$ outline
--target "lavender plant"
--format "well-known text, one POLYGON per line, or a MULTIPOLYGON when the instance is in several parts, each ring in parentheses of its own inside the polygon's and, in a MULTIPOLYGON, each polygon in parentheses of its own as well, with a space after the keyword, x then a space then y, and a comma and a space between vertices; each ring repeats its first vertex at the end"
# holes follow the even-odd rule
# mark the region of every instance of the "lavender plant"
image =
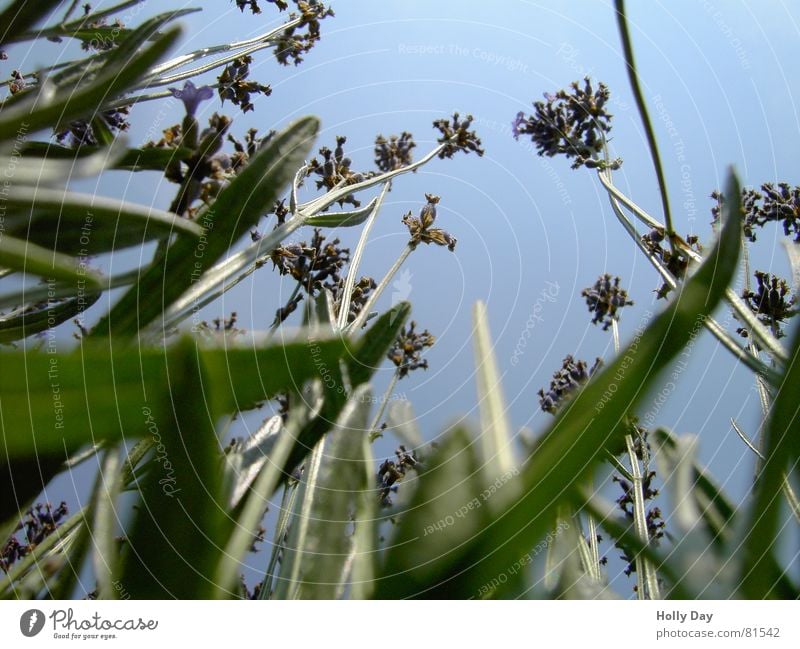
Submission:
MULTIPOLYGON (((241 139, 232 134, 233 118, 216 112, 202 125, 197 117, 200 104, 215 97, 249 113, 257 95, 270 96, 270 87, 250 78, 253 55, 271 48, 279 65, 299 64, 321 37, 321 21, 334 15, 330 8, 314 0, 295 2, 286 23, 255 38, 205 48, 163 61, 180 30, 164 28, 191 10, 168 11, 133 28, 108 19, 136 3, 126 2, 97 11, 72 3, 58 23, 36 28, 58 3, 44 2, 35 11, 16 2, 3 15, 6 45, 40 39, 78 39, 91 56, 12 76, 0 114, 0 140, 15 169, 14 182, 6 185, 0 255, 3 276, 40 277, 0 296, 0 340, 19 349, 3 353, 4 374, 0 394, 7 417, 4 427, 2 526, 4 580, 0 585, 5 596, 72 595, 81 562, 91 560, 98 584, 94 597, 115 597, 114 583, 124 583, 130 596, 216 597, 241 595, 238 563, 258 536, 267 498, 283 483, 301 514, 319 505, 340 507, 339 531, 280 525, 267 571, 288 571, 290 592, 297 594, 312 545, 334 535, 345 550, 355 542, 345 531, 357 493, 369 484, 367 512, 377 501, 373 475, 360 469, 372 463, 368 435, 355 444, 341 430, 369 414, 368 381, 392 344, 418 336, 403 327, 410 307, 404 303, 376 318, 377 299, 419 242, 455 246, 455 238, 432 225, 430 196, 401 256, 380 282, 356 274, 371 230, 394 179, 433 160, 482 149, 468 118, 437 119, 438 145, 416 162, 412 160, 413 138, 409 133, 375 139, 375 171, 354 172, 340 136, 333 150, 321 147, 318 158, 306 159, 318 126, 315 118, 303 118, 281 131, 249 131, 241 139), (193 322, 190 333, 183 322, 260 268, 271 266, 297 283, 294 295, 278 312, 270 332, 247 356, 235 318, 193 322), (42 538, 17 539, 22 512, 54 474, 92 457, 98 466, 96 487, 86 507, 69 518, 60 508, 42 538), (167 211, 67 190, 70 178, 97 175, 111 169, 159 171, 177 190, 167 211), (141 148, 128 148, 122 136, 140 103, 170 97, 182 102, 184 118, 141 148), (221 451, 219 419, 227 422, 277 396, 286 407, 281 418, 267 418, 260 432, 221 451), (92 267, 94 257, 156 241, 153 259, 111 278, 92 267), (341 451, 360 467, 346 500, 317 498, 341 473, 335 463, 319 472, 323 455, 341 451), (129 488, 139 492, 142 503, 123 530, 115 524, 118 494, 129 488), (107 290, 127 288, 114 306, 90 327, 82 316, 107 290), (202 384, 214 393, 211 422, 198 420, 188 395, 202 384), (51 331, 77 318, 79 349, 64 352, 51 331), (325 229, 364 226, 353 256, 325 229), (273 336, 306 296, 300 333, 273 336), (43 404, 28 410, 15 377, 15 367, 26 367, 28 397, 43 404), (78 391, 88 395, 85 409, 64 416, 61 404, 78 391), (314 230, 309 243, 283 243, 305 225, 314 230), (58 386, 55 430, 48 426, 54 385, 58 386), (119 444, 123 435, 140 439, 127 453, 119 444), (299 198, 309 177, 317 184, 306 201, 299 198), (181 382, 169 389, 168 376, 180 366, 181 382), (231 247, 249 234, 251 244, 234 252, 231 247), (58 568, 45 574, 34 569, 45 561, 58 568), (58 144, 32 138, 45 130, 58 144), (199 76, 222 70, 211 84, 199 76), (365 205, 356 197, 379 190, 365 205), (265 213, 277 221, 261 228, 265 213), (83 362, 91 364, 92 375, 82 373, 83 362), (209 541, 200 544, 191 529, 209 541)), ((415 348, 397 370, 403 374, 426 363, 415 348)), ((254 592, 259 598, 276 595, 267 578, 254 592)), ((326 566, 348 580, 352 562, 326 566)), ((239 4, 257 14, 263 9, 253 2, 239 4)), ((434 341, 426 332, 419 344, 425 348, 434 341)))
POLYGON ((405 301, 380 314, 378 300, 421 243, 455 251, 458 242, 439 212, 440 196, 427 192, 416 209, 395 217, 409 237, 381 278, 361 275, 361 263, 387 196, 400 176, 460 153, 484 154, 472 117, 456 114, 433 122, 437 143, 420 158, 411 133, 375 137, 373 169, 349 156, 342 135, 311 153, 319 122, 307 116, 283 128, 235 135, 235 119, 218 112, 200 124, 199 107, 216 99, 250 113, 272 88, 252 78, 253 55, 270 48, 279 65, 298 65, 319 41, 331 7, 314 0, 235 2, 243 12, 290 11, 283 24, 252 39, 205 48, 164 60, 180 31, 167 26, 190 10, 163 13, 134 28, 110 20, 133 2, 97 11, 71 3, 61 19, 38 28, 58 2, 14 3, 0 15, 7 28, 0 47, 46 38, 78 40, 85 57, 11 75, 0 111, 0 152, 15 164, 14 182, 3 187, 4 229, 0 234, 0 276, 23 280, 0 297, 0 341, 17 347, 3 352, 0 391, 2 417, 0 538, 3 597, 69 597, 76 592, 77 566, 90 562, 98 598, 118 597, 120 582, 131 597, 236 598, 603 597, 609 592, 603 537, 620 550, 638 597, 797 597, 798 589, 775 547, 783 501, 797 517, 800 508, 792 486, 799 454, 792 426, 797 416, 800 337, 785 331, 797 300, 784 280, 759 270, 741 295, 729 286, 758 228, 780 222, 787 236, 796 235, 794 189, 783 184, 742 191, 733 172, 713 211, 718 237, 706 245, 675 233, 662 166, 641 93, 622 1, 615 2, 625 57, 659 182, 663 215, 656 219, 612 182, 622 162, 608 154, 610 88, 585 79, 540 100, 513 120, 514 136, 531 138, 541 155, 567 157, 572 167, 596 173, 620 225, 657 272, 665 308, 623 346, 620 317, 632 303, 621 279, 605 272, 581 293, 594 324, 612 333, 614 356, 590 364, 569 354, 538 401, 553 418, 524 453, 515 442, 484 304, 476 304, 473 315, 479 435, 462 422, 421 451, 409 406, 387 407, 397 383, 429 365, 425 353, 436 341, 413 321, 405 301), (765 418, 758 441, 733 424, 759 458, 751 503, 737 511, 695 459, 696 439, 638 421, 637 406, 704 327, 755 374, 765 418), (275 318, 263 331, 243 332, 235 314, 207 322, 198 312, 253 274, 271 269, 292 285, 288 300, 274 304, 275 318), (70 178, 96 176, 110 170, 158 171, 176 190, 167 210, 70 191, 70 178), (51 477, 80 463, 95 467, 95 487, 79 512, 33 503, 51 477), (141 148, 129 148, 123 136, 139 102, 178 99, 183 117, 141 148), (109 276, 92 266, 94 258, 153 242, 153 255, 125 273, 109 276), (250 437, 223 441, 235 418, 270 404, 276 409, 250 437), (391 459, 375 462, 371 442, 391 428, 408 436, 391 459), (614 471, 619 495, 611 502, 593 487, 601 465, 614 471), (241 562, 258 545, 264 576, 249 584, 241 576, 241 562), (76 349, 63 351, 52 330, 79 319, 76 349), (370 382, 381 362, 395 369, 385 395, 376 400, 370 382), (123 491, 135 491, 138 504, 122 526, 117 516, 123 491), (722 301, 734 312, 739 336, 711 316, 722 301), (360 228, 356 246, 344 247, 338 228, 360 228), (666 517, 659 495, 671 490, 677 511, 666 517), (276 515, 265 525, 266 502, 280 493, 276 515), (114 288, 122 294, 109 310, 97 313, 114 288), (543 588, 532 572, 545 550, 543 588), (82 320, 93 304, 99 319, 91 325, 82 320))

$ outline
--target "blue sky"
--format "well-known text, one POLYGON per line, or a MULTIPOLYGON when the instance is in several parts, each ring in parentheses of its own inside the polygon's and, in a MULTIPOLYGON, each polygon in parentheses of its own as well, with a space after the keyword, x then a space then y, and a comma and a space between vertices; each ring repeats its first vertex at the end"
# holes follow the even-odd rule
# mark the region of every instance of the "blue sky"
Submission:
MULTIPOLYGON (((612 89, 612 153, 625 161, 615 176, 616 185, 659 219, 662 215, 655 176, 627 79, 611 2, 603 0, 574 2, 381 0, 333 0, 336 17, 324 20, 322 39, 299 67, 281 68, 267 51, 256 55, 251 78, 273 85, 273 96, 256 98, 254 112, 243 115, 230 105, 222 109, 235 117, 232 133, 242 135, 249 127, 278 128, 304 114, 318 114, 323 126, 318 145, 333 146, 335 135, 346 135, 355 168, 371 169, 374 135, 412 131, 419 156, 434 146, 436 134, 430 123, 454 111, 473 114, 487 154, 437 161, 396 182, 377 223, 362 271, 380 277, 405 244, 407 234, 399 218, 423 205, 425 192, 441 196, 438 224, 459 238, 456 253, 424 247, 412 254, 400 291, 413 302, 415 320, 439 338, 428 355, 430 369, 403 380, 397 390, 412 401, 427 440, 458 419, 476 420, 470 309, 477 299, 487 302, 513 425, 541 432, 550 416, 539 411, 537 389, 544 387, 567 353, 589 360, 612 354, 610 335, 592 324, 579 293, 605 271, 621 277, 636 305, 626 310, 619 328, 624 342, 647 314, 664 306, 653 301, 659 278, 620 228, 593 171, 571 170, 566 160, 537 157, 530 144, 510 137, 510 121, 534 100, 588 74, 612 89), (519 342, 536 307, 539 317, 521 354, 519 342)), ((745 186, 777 181, 800 184, 796 163, 800 140, 796 94, 800 86, 798 16, 789 3, 679 1, 628 3, 634 49, 664 162, 677 230, 711 241, 710 191, 721 187, 727 166, 734 164, 745 186)), ((751 376, 705 333, 678 388, 657 415, 657 424, 699 435, 701 457, 737 502, 751 485, 753 458, 730 427, 732 416, 753 436, 758 429, 759 407, 751 376)), ((181 50, 251 37, 277 23, 276 12, 267 2, 262 16, 241 15, 232 2, 194 2, 205 10, 181 20, 188 29, 181 50)), ((263 330, 291 288, 264 269, 206 311, 209 318, 237 310, 242 327, 263 330)), ((90 189, 165 208, 176 189, 163 183, 153 192, 154 175, 111 173, 90 189)), ((129 139, 135 144, 181 118, 177 106, 166 116, 157 101, 134 108, 129 139)), ((765 228, 751 252, 754 268, 788 274, 780 228, 765 228)), ((221 108, 216 100, 203 104, 200 119, 221 108)), ((392 373, 387 366, 377 377, 378 392, 392 373)), ((354 246, 357 233, 342 231, 337 235, 354 246)), ((150 2, 142 17, 168 4, 150 2)), ((34 51, 26 56, 29 67, 39 62, 34 51)), ((392 453, 388 441, 377 452, 392 453)))

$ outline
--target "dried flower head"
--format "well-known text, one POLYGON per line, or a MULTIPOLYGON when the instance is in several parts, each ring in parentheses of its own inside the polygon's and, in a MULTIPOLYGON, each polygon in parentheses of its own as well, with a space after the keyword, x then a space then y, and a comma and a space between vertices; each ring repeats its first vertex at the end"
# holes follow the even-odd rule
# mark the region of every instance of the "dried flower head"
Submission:
POLYGON ((340 247, 340 240, 337 238, 327 242, 320 228, 315 228, 313 237, 310 243, 291 244, 277 248, 272 253, 272 261, 278 269, 281 275, 290 275, 301 284, 303 288, 309 295, 313 295, 322 287, 332 290, 341 282, 340 271, 349 260, 349 249, 340 247))
POLYGON ((283 31, 276 41, 275 56, 279 63, 287 66, 291 61, 297 66, 303 59, 302 55, 308 52, 320 38, 320 21, 326 17, 335 15, 333 11, 317 0, 294 0, 300 16, 293 12, 289 15, 291 19, 300 18, 298 24, 283 31))
POLYGON ((290 298, 286 305, 277 309, 275 315, 272 326, 276 327, 287 319, 297 308, 299 304, 303 299, 303 294, 298 294, 291 298, 290 298))
MULTIPOLYGON (((664 228, 653 228, 650 232, 642 236, 641 241, 650 253, 659 258, 674 277, 681 280, 684 276, 692 260, 686 250, 678 246, 674 248, 662 246, 666 238, 664 228)), ((675 238, 697 252, 702 253, 702 247, 696 235, 687 235, 682 241, 679 237, 675 238)), ((664 283, 656 292, 659 299, 666 297, 671 289, 668 283, 664 283)))
MULTIPOLYGON (((315 174, 320 177, 316 181, 317 189, 325 189, 329 190, 335 187, 352 185, 363 181, 367 175, 351 170, 352 160, 344 154, 344 148, 347 138, 343 136, 336 136, 336 148, 332 151, 327 147, 319 148, 319 155, 323 157, 321 162, 314 158, 308 164, 308 175, 315 174)), ((346 203, 359 208, 360 202, 352 194, 338 201, 340 206, 346 203)))
MULTIPOLYGON (((750 241, 756 241, 756 235, 755 228, 761 227, 770 222, 778 222, 782 224, 786 236, 794 236, 796 242, 800 242, 800 186, 791 186, 787 183, 766 183, 760 186, 761 192, 751 189, 743 189, 741 193, 741 205, 743 213, 743 231, 750 241)), ((715 190, 710 196, 717 202, 712 208, 713 221, 718 223, 724 198, 723 194, 715 190)))
POLYGON ((614 320, 619 320, 619 311, 626 306, 634 304, 628 297, 627 291, 620 287, 620 278, 606 273, 600 276, 592 287, 584 289, 581 294, 585 298, 588 309, 594 314, 592 322, 595 324, 602 323, 604 330, 608 330, 614 320))
POLYGON ((430 227, 436 219, 436 206, 440 200, 438 196, 426 194, 426 203, 420 211, 420 217, 413 217, 411 211, 402 218, 402 223, 408 227, 410 235, 409 245, 415 248, 419 243, 434 244, 441 246, 446 246, 452 253, 457 243, 457 239, 442 229, 430 227))
POLYGON ((410 372, 420 368, 427 369, 428 365, 427 359, 422 359, 422 353, 425 348, 430 347, 434 344, 435 338, 426 330, 420 333, 415 332, 416 323, 412 321, 408 326, 404 326, 387 354, 387 358, 397 367, 398 378, 404 378, 410 372))
POLYGON ((397 493, 397 487, 396 483, 404 478, 408 470, 416 467, 418 462, 412 451, 408 451, 405 446, 400 445, 395 452, 397 458, 396 462, 389 459, 385 460, 380 466, 377 474, 380 504, 385 507, 391 506, 392 502, 390 498, 390 493, 397 493))
POLYGON ((221 335, 226 336, 239 336, 244 334, 245 330, 236 326, 238 318, 237 312, 231 312, 230 318, 214 318, 211 323, 204 320, 195 328, 199 333, 205 337, 210 338, 215 338, 221 335))
POLYGON ((73 148, 78 148, 85 145, 92 146, 97 146, 100 140, 95 132, 96 128, 107 130, 113 134, 128 130, 130 125, 127 119, 129 112, 129 107, 122 107, 103 111, 96 116, 97 122, 93 124, 86 120, 76 120, 70 123, 62 130, 56 133, 57 142, 73 148))
POLYGON ((13 70, 11 73, 11 81, 9 85, 9 90, 12 95, 14 95, 26 89, 27 83, 22 73, 17 70, 13 70))
POLYGON ((38 503, 26 512, 23 518, 16 528, 13 534, 0 549, 0 567, 5 573, 18 560, 26 556, 56 530, 69 511, 65 502, 61 502, 59 506, 55 508, 49 503, 38 503), (16 532, 24 530, 24 538, 21 540, 16 537, 16 532))
MULTIPOLYGON (((790 288, 785 280, 775 275, 760 271, 755 271, 754 275, 757 281, 756 291, 748 290, 743 291, 742 296, 752 311, 757 315, 758 319, 772 330, 778 338, 785 336, 780 324, 797 314, 795 307, 797 296, 791 294, 790 288)), ((740 328, 739 333, 747 335, 746 330, 740 328)))
POLYGON ((258 94, 270 96, 272 92, 271 86, 248 80, 252 56, 243 56, 236 59, 224 68, 223 72, 218 78, 218 91, 221 101, 229 100, 240 108, 244 113, 253 110, 254 106, 251 100, 251 95, 258 94))
POLYGON ((412 134, 404 131, 400 136, 394 135, 390 136, 388 140, 381 135, 377 136, 375 142, 375 163, 379 170, 386 172, 395 170, 411 164, 412 160, 411 150, 416 146, 412 134))
POLYGON ((452 158, 456 152, 461 151, 466 153, 475 152, 479 157, 484 155, 482 144, 475 131, 469 130, 474 118, 468 114, 462 121, 458 112, 454 112, 452 119, 440 119, 433 122, 433 126, 440 131, 442 135, 436 142, 445 145, 438 155, 439 159, 452 158))
POLYGON ((590 370, 586 361, 576 361, 572 355, 567 355, 562 362, 562 367, 554 374, 547 392, 543 389, 538 390, 541 409, 554 415, 572 395, 581 388, 598 369, 602 364, 602 360, 598 357, 590 370))
MULTIPOLYGON (((371 294, 377 286, 375 280, 371 277, 360 277, 360 279, 354 286, 352 292, 348 311, 347 322, 350 323, 354 321, 366 304, 371 294)), ((341 308, 342 291, 344 284, 343 278, 332 290, 334 300, 337 305, 337 309, 341 308)))
MULTIPOLYGON (((512 124, 512 133, 517 140, 520 135, 530 135, 540 155, 554 156, 562 153, 568 158, 574 158, 572 169, 584 165, 595 167, 602 164, 598 156, 602 152, 606 134, 611 130, 611 116, 605 108, 611 93, 602 81, 595 91, 590 80, 587 76, 582 87, 577 81, 572 83, 569 91, 562 89, 553 95, 545 94, 545 100, 533 102, 534 114, 527 116, 521 111, 512 124)), ((614 161, 612 167, 617 168, 622 161, 614 161)))

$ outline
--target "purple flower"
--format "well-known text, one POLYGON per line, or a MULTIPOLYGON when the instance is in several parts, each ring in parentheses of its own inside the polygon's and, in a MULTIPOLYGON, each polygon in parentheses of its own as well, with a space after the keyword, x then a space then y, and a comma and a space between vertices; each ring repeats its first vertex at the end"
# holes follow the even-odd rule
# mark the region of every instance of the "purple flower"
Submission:
POLYGON ((194 85, 192 81, 186 81, 182 89, 169 88, 169 90, 175 98, 179 99, 183 102, 188 115, 194 115, 200 102, 209 99, 213 97, 213 91, 211 87, 205 86, 198 88, 194 85))
POLYGON ((515 139, 518 139, 520 134, 522 133, 521 128, 526 121, 524 112, 520 111, 517 115, 515 119, 512 123, 512 133, 515 139))

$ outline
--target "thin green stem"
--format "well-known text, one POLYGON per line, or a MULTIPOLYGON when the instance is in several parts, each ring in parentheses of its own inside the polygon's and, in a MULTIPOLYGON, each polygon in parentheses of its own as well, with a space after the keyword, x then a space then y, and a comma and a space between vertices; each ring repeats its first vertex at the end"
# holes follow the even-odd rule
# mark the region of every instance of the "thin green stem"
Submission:
POLYGON ((370 312, 383 292, 388 286, 397 272, 414 249, 409 243, 404 249, 386 275, 370 295, 368 300, 353 322, 346 327, 345 331, 358 331, 365 322, 370 312))
POLYGON ((280 507, 280 514, 275 529, 273 541, 273 548, 265 576, 258 598, 263 600, 270 599, 272 589, 272 585, 275 577, 275 570, 281 553, 285 547, 285 541, 289 523, 290 514, 294 507, 294 503, 297 490, 297 482, 294 482, 285 484, 280 507))
POLYGON ((652 160, 657 176, 668 237, 673 251, 675 251, 675 244, 674 239, 675 233, 673 225, 666 182, 654 131, 639 83, 637 70, 625 11, 624 0, 615 0, 618 24, 629 78, 631 86, 646 135, 652 160))
MULTIPOLYGON (((643 483, 644 479, 635 450, 632 436, 626 435, 626 445, 631 465, 633 480, 631 487, 633 494, 632 504, 635 530, 643 544, 648 545, 650 541, 644 502, 643 483)), ((638 552, 635 556, 635 562, 638 578, 638 587, 637 592, 639 599, 660 599, 660 592, 657 575, 653 564, 638 552)))
MULTIPOLYGON (((773 382, 778 379, 778 375, 761 361, 754 357, 740 346, 722 326, 709 316, 704 321, 704 326, 741 362, 755 372, 773 382)), ((656 256, 645 246, 633 225, 624 214, 615 196, 609 196, 612 208, 618 220, 634 242, 670 287, 675 290, 678 286, 678 281, 656 256)), ((740 311, 737 303, 731 299, 731 295, 738 298, 733 290, 727 289, 726 296, 727 300, 739 315, 740 311)), ((752 318, 752 314, 742 301, 741 305, 752 318)), ((779 343, 773 339, 771 335, 766 334, 772 341, 780 347, 779 343)))
POLYGON ((350 304, 359 266, 369 237, 370 232, 376 220, 377 215, 380 210, 384 199, 391 186, 391 181, 388 181, 384 186, 369 216, 362 229, 359 240, 350 262, 350 267, 344 282, 344 286, 340 303, 337 326, 338 330, 342 330, 346 327, 350 304))
POLYGON ((218 67, 234 59, 273 44, 272 39, 284 31, 299 24, 302 19, 298 17, 265 33, 250 39, 233 43, 202 48, 189 54, 179 56, 153 68, 147 80, 140 85, 144 87, 149 87, 171 83, 182 78, 189 78, 181 75, 191 72, 190 76, 218 67), (210 63, 214 67, 209 68, 205 66, 170 77, 160 77, 163 73, 181 67, 190 63, 218 53, 231 53, 230 55, 210 63))
POLYGON ((370 437, 370 441, 374 441, 378 436, 377 431, 382 417, 386 409, 387 404, 393 393, 399 379, 400 374, 399 367, 395 372, 384 394, 377 412, 368 429, 370 437))

